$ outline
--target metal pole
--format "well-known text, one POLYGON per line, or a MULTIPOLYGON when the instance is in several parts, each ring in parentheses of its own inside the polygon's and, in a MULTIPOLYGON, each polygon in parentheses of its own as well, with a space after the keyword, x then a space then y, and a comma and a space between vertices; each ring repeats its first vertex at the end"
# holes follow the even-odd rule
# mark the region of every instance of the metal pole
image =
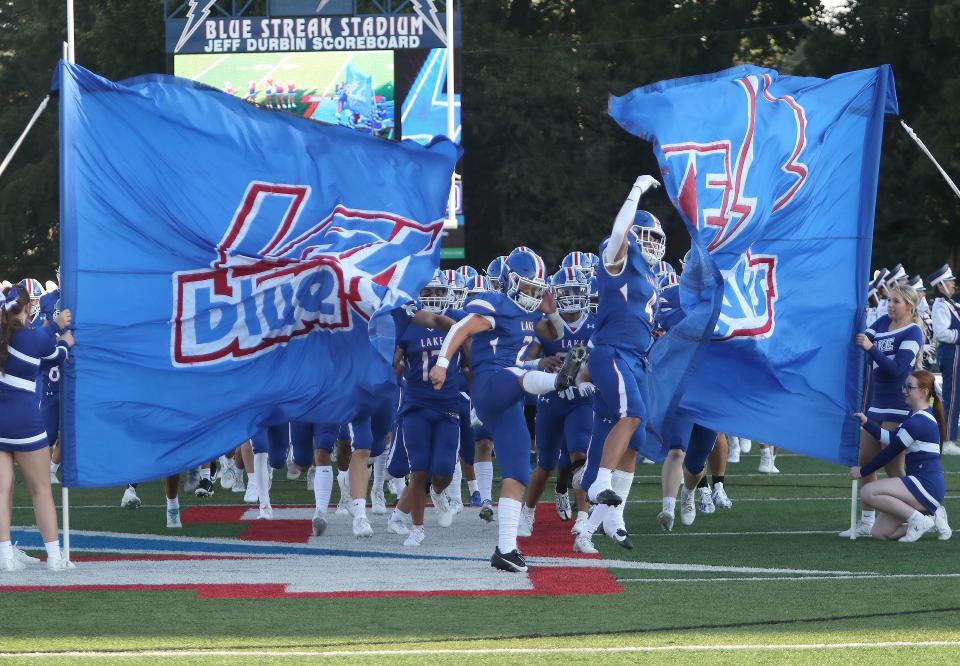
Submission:
MULTIPOLYGON (((64 560, 70 562, 70 522, 69 499, 69 490, 67 486, 63 484, 62 489, 62 520, 63 540, 62 555, 64 560)), ((75 33, 74 10, 74 0, 67 0, 67 30, 66 59, 70 64, 75 64, 75 33)), ((64 221, 61 218, 61 225, 64 221)))
POLYGON ((46 107, 49 101, 49 96, 46 96, 42 101, 32 116, 27 125, 0 165, 0 177, 3 174, 15 155, 28 134, 46 107))
POLYGON ((74 11, 74 0, 67 0, 67 33, 68 55, 67 59, 71 64, 75 62, 75 34, 74 11))
POLYGON ((945 180, 956 196, 960 199, 960 190, 951 178, 941 166, 928 149, 920 138, 916 135, 915 131, 901 119, 901 124, 910 137, 914 140, 921 150, 931 161, 945 180))
MULTIPOLYGON (((445 9, 446 29, 446 51, 447 69, 446 73, 447 95, 447 135, 450 140, 456 142, 455 135, 456 127, 454 93, 455 80, 454 61, 454 0, 447 0, 445 9)), ((444 227, 451 229, 457 228, 455 187, 456 183, 456 166, 451 178, 451 187, 448 199, 448 216, 444 227)))
POLYGON ((850 516, 850 540, 856 540, 857 536, 856 532, 857 520, 856 512, 857 508, 858 492, 858 481, 854 478, 851 482, 851 493, 850 516))

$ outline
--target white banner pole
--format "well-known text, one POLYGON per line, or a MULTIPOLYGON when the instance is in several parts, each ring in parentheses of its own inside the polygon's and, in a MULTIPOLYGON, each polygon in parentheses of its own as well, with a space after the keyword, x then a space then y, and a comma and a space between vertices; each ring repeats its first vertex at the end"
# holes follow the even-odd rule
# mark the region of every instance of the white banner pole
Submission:
MULTIPOLYGON (((446 73, 447 97, 447 135, 450 140, 456 142, 455 137, 456 128, 454 98, 455 91, 454 62, 454 0, 447 0, 445 9, 446 15, 446 51, 447 69, 446 73)), ((448 199, 448 211, 447 220, 443 227, 449 229, 457 229, 456 204, 456 166, 451 178, 451 187, 448 199)))
POLYGON ((914 141, 935 166, 947 183, 957 197, 960 198, 960 189, 942 167, 927 148, 921 139, 917 135, 913 129, 901 119, 901 124, 907 133, 914 141))
POLYGON ((46 107, 49 101, 49 96, 46 96, 35 111, 24 130, 0 164, 0 177, 4 173, 10 163, 28 134, 46 107))
MULTIPOLYGON (((70 521, 69 498, 69 490, 66 485, 62 485, 62 505, 63 559, 68 562, 70 561, 70 521)), ((67 27, 66 60, 71 64, 75 63, 75 34, 74 11, 74 0, 67 0, 67 27)))

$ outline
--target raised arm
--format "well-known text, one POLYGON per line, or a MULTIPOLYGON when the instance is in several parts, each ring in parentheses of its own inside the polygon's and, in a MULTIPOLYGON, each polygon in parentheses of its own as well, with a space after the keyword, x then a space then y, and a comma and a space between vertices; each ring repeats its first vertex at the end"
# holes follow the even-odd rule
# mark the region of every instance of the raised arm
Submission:
MULTIPOLYGON (((651 188, 659 186, 659 182, 651 176, 643 175, 636 180, 628 196, 615 219, 609 242, 605 248, 602 260, 607 267, 616 267, 622 262, 627 252, 627 243, 629 229, 634 222, 639 203, 643 194, 651 188)), ((615 273, 619 273, 618 269, 615 273)))

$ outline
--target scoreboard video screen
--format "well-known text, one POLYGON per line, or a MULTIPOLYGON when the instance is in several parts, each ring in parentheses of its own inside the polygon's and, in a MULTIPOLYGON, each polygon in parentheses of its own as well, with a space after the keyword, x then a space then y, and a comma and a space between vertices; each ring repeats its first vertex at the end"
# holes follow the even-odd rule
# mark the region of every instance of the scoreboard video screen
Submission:
MULTIPOLYGON (((389 140, 410 139, 426 145, 436 136, 447 135, 447 71, 445 15, 435 1, 412 3, 400 0, 371 3, 358 0, 275 0, 266 2, 266 16, 252 16, 233 12, 237 4, 226 0, 201 0, 194 2, 166 1, 166 41, 174 75, 203 83, 268 110, 290 113, 325 123, 338 124, 389 140), (356 12, 365 6, 385 10, 379 14, 363 14, 356 12)), ((448 260, 464 259, 464 222, 462 212, 462 182, 458 174, 455 189, 457 229, 446 229, 441 257, 448 260)), ((452 140, 461 142, 460 95, 454 92, 455 131, 452 140)), ((459 13, 455 14, 454 49, 460 42, 459 13)))

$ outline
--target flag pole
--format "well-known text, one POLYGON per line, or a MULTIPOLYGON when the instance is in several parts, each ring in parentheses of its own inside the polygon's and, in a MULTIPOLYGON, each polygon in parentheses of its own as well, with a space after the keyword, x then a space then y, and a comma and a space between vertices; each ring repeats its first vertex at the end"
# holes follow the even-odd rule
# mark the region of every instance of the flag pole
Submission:
POLYGON ((46 107, 49 101, 49 94, 42 101, 30 119, 27 125, 3 160, 0 164, 0 177, 4 173, 10 163, 19 149, 21 145, 46 107))
POLYGON ((858 496, 858 481, 854 478, 851 482, 851 492, 850 515, 850 540, 856 540, 857 537, 856 532, 856 515, 858 496))
MULTIPOLYGON (((70 561, 70 523, 69 490, 65 483, 62 487, 62 518, 63 540, 63 559, 68 562, 70 561)), ((75 32, 74 9, 74 0, 67 0, 67 41, 64 46, 65 60, 71 64, 75 63, 75 32)), ((63 224, 63 218, 60 223, 63 224)))
POLYGON ((901 119, 901 124, 907 133, 919 147, 923 153, 927 156, 937 169, 945 180, 956 196, 960 199, 960 189, 938 162, 912 128, 901 119))
MULTIPOLYGON (((454 87, 455 83, 454 70, 455 65, 454 50, 454 0, 447 0, 445 9, 446 29, 446 58, 447 62, 446 73, 447 99, 447 135, 451 141, 455 142, 455 133, 456 129, 454 99, 454 87)), ((447 220, 443 226, 448 229, 457 229, 455 186, 456 182, 456 166, 454 171, 451 177, 451 188, 448 197, 448 209, 447 220)))

